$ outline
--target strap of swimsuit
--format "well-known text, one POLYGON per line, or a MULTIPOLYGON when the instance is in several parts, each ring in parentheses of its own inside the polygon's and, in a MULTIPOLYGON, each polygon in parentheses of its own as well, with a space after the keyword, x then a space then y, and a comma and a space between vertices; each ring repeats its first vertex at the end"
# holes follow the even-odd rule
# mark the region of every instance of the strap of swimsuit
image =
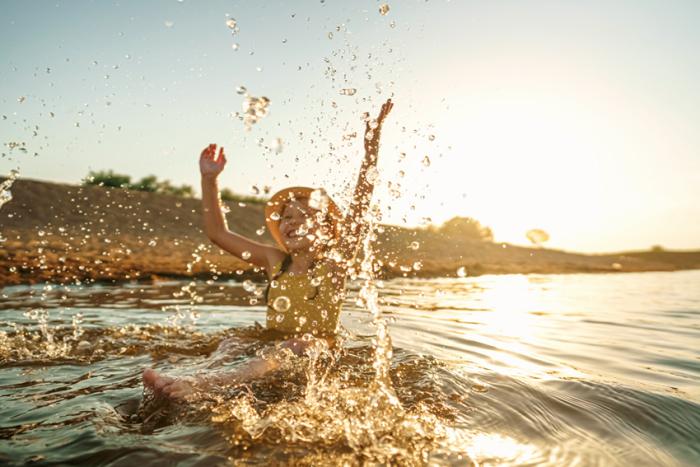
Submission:
POLYGON ((269 281, 264 294, 265 300, 266 305, 268 300, 269 291, 271 287, 271 282, 275 280, 281 276, 288 268, 291 263, 292 257, 288 253, 283 260, 279 269, 274 274, 270 281, 269 281))

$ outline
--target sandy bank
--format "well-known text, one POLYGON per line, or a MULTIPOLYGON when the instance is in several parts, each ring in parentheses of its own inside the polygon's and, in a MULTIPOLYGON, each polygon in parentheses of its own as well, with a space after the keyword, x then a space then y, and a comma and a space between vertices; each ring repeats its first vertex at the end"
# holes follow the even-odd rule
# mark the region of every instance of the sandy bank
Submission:
MULTIPOLYGON (((6 240, 0 243, 0 284, 5 285, 48 281, 60 283, 146 279, 161 277, 237 278, 263 276, 246 263, 214 247, 201 232, 200 201, 167 195, 94 187, 85 187, 18 179, 12 187, 13 200, 0 209, 0 233, 6 240)), ((469 275, 492 273, 552 273, 666 271, 700 268, 700 251, 684 252, 635 252, 599 255, 587 255, 547 249, 529 248, 480 241, 455 235, 446 236, 428 230, 383 226, 374 247, 383 263, 379 274, 387 278, 399 276, 456 276, 458 268, 463 267, 469 275), (415 250, 409 246, 417 241, 420 247, 415 250)), ((259 232, 264 225, 262 205, 229 202, 228 222, 231 229, 249 237, 273 243, 267 232, 259 232)))

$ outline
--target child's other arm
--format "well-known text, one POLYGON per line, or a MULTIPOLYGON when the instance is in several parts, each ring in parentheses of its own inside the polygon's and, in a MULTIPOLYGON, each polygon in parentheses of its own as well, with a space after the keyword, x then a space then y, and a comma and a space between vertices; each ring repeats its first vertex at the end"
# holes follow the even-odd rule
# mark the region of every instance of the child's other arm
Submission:
POLYGON ((279 249, 252 240, 228 230, 225 218, 222 212, 219 199, 217 177, 223 170, 226 163, 226 157, 222 146, 217 159, 216 152, 216 144, 211 144, 202 151, 200 158, 200 164, 202 195, 204 232, 210 240, 222 249, 254 265, 268 269, 275 264, 283 259, 284 253, 279 249))
POLYGON ((378 158, 379 144, 383 122, 393 107, 393 104, 389 98, 382 106, 380 113, 376 120, 367 122, 364 141, 365 147, 365 156, 362 163, 349 213, 344 222, 343 229, 343 238, 341 246, 348 258, 354 257, 366 223, 366 217, 374 189, 374 184, 376 180, 376 167, 378 158))

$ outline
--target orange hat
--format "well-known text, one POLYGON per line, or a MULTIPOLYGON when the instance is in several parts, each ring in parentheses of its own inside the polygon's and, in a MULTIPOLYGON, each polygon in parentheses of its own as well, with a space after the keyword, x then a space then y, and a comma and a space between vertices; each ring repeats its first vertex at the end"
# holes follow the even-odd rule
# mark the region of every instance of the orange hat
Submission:
POLYGON ((328 202, 327 206, 334 237, 338 232, 338 223, 344 218, 339 208, 331 198, 325 194, 325 190, 306 187, 289 187, 274 194, 266 204, 265 209, 265 218, 268 229, 271 235, 284 250, 286 251, 280 230, 279 231, 280 218, 285 205, 288 202, 297 199, 310 199, 313 192, 319 190, 325 195, 328 202))

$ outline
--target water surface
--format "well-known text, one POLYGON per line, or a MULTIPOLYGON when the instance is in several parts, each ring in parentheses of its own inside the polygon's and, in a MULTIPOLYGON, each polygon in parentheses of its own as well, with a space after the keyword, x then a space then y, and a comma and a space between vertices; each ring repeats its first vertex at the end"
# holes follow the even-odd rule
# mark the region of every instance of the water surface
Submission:
POLYGON ((139 462, 173 461, 185 465, 239 462, 253 465, 293 460, 311 465, 393 460, 404 464, 499 465, 699 465, 700 453, 700 270, 674 273, 485 276, 465 279, 393 280, 380 284, 380 306, 389 320, 394 352, 390 373, 392 390, 382 396, 373 382, 373 327, 367 312, 355 306, 357 286, 351 291, 342 320, 345 331, 340 350, 320 351, 309 358, 291 358, 281 371, 248 385, 229 388, 192 407, 155 399, 144 391, 139 377, 143 368, 150 366, 179 375, 233 368, 275 345, 255 339, 256 331, 239 331, 264 320, 264 310, 239 283, 174 282, 80 287, 20 286, 3 289, 0 344, 0 462, 12 465, 73 463, 96 465, 133 465, 139 462), (220 340, 233 337, 237 347, 225 355, 215 352, 220 340))

